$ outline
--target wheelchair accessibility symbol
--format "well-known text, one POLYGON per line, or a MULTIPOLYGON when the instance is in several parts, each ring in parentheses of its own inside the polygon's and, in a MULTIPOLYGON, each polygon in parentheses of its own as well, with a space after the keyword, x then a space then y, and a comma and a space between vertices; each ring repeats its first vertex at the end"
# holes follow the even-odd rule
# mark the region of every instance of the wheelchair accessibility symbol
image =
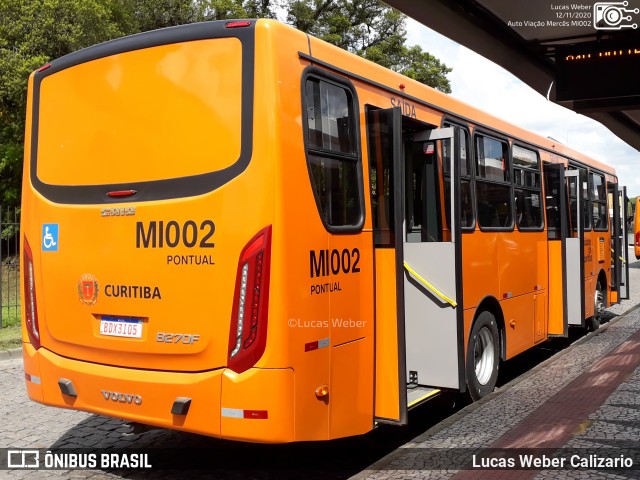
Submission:
POLYGON ((58 224, 43 224, 42 235, 42 251, 58 251, 58 224))

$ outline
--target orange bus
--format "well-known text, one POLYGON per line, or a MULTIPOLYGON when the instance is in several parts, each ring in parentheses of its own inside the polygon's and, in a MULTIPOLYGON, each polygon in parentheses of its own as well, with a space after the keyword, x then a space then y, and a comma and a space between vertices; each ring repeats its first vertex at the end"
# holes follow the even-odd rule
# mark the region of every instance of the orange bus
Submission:
POLYGON ((597 328, 603 308, 626 296, 620 249, 619 184, 613 169, 553 141, 528 132, 434 90, 273 20, 248 20, 194 24, 135 35, 88 48, 51 62, 32 74, 29 84, 22 215, 22 263, 24 364, 28 397, 43 404, 112 416, 131 422, 253 442, 284 442, 329 439, 362 434, 381 422, 406 424, 408 411, 443 390, 467 392, 476 400, 494 390, 500 363, 554 336, 566 336, 570 326, 597 328))

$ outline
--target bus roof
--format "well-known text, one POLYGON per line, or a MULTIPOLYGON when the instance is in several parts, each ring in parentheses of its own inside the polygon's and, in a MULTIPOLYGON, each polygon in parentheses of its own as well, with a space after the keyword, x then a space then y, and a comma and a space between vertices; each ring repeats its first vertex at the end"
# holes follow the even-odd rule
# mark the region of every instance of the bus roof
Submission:
MULTIPOLYGON (((327 44, 327 48, 334 49, 336 55, 331 57, 331 62, 322 62, 322 58, 313 56, 314 60, 321 60, 320 65, 332 69, 337 72, 373 85, 380 86, 407 100, 426 105, 474 125, 483 127, 535 146, 554 154, 591 166, 615 176, 615 170, 610 166, 581 153, 559 142, 542 136, 517 126, 457 99, 453 96, 439 91, 431 87, 332 45, 327 44), (404 88, 400 88, 399 84, 403 84, 404 88)), ((258 22, 276 22, 273 20, 262 19, 258 22)), ((315 41, 326 43, 316 37, 310 36, 315 41)))

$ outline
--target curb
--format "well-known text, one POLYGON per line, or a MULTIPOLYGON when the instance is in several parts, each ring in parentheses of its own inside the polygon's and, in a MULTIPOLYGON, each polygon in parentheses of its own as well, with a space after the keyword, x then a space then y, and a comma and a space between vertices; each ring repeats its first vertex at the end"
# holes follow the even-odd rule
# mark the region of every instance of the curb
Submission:
POLYGON ((13 359, 22 358, 22 349, 21 347, 13 349, 4 351, 0 351, 0 361, 3 361, 13 359))

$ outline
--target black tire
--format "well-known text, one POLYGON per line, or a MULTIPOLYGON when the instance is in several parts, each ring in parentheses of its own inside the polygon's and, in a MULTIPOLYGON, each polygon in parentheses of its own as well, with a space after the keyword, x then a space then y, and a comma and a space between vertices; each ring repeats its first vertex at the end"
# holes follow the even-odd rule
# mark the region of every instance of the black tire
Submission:
POLYGON ((588 331, 595 331, 600 327, 602 320, 605 307, 604 298, 605 293, 603 289, 600 281, 597 281, 596 288, 594 294, 594 313, 592 317, 586 320, 586 327, 588 331))
POLYGON ((465 370, 467 386, 471 398, 475 401, 479 400, 493 391, 497 382, 499 365, 499 335, 496 320, 492 313, 485 311, 480 314, 475 321, 471 331, 468 344, 465 370))

